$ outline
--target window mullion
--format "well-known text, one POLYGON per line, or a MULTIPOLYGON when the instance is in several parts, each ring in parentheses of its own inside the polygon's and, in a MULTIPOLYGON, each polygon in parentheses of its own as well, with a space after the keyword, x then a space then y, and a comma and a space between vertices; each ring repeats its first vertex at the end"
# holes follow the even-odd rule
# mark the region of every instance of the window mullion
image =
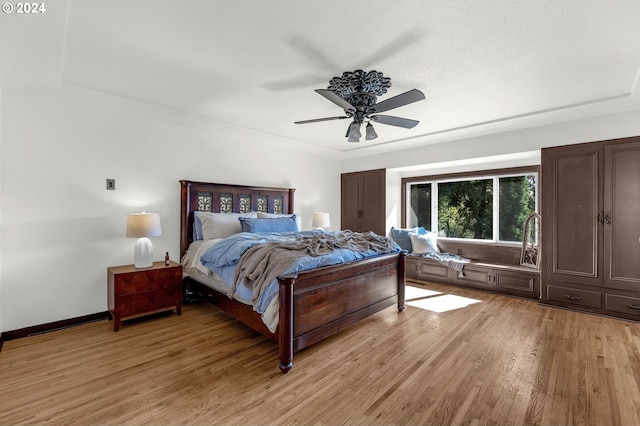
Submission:
POLYGON ((431 231, 439 232, 438 231, 438 182, 433 182, 431 190, 432 190, 431 204, 431 231))
POLYGON ((493 241, 499 241, 499 213, 500 215, 499 206, 499 176, 494 176, 493 179, 493 241))

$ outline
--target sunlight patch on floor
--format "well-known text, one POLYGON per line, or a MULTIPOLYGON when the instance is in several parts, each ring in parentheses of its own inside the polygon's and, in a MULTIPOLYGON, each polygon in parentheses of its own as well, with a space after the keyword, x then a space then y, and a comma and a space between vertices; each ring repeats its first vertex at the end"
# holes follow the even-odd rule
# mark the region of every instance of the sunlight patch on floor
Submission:
POLYGON ((481 300, 443 293, 411 286, 405 286, 406 302, 407 305, 434 312, 441 313, 457 309, 461 309, 473 304, 480 303, 481 300))
POLYGON ((436 295, 440 295, 443 293, 435 291, 417 287, 406 285, 405 288, 405 299, 410 300, 428 297, 431 297, 436 295))

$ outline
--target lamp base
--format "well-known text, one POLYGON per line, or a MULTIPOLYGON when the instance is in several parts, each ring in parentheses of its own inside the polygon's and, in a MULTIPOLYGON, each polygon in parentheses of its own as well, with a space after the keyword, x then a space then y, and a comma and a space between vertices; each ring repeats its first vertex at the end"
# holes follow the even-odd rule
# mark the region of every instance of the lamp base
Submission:
POLYGON ((134 252, 134 264, 135 268, 147 268, 153 266, 153 249, 151 241, 147 237, 142 237, 137 240, 135 245, 134 252))

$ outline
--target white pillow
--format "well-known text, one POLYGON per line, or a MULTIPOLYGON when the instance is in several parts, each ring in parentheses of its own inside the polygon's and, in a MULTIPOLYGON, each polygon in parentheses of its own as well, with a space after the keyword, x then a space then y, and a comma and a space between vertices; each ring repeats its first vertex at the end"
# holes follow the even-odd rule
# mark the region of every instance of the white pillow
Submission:
POLYGON ((257 218, 256 212, 242 213, 221 213, 199 212, 198 216, 202 224, 203 239, 206 240, 220 238, 224 238, 234 234, 242 232, 240 221, 237 219, 240 217, 257 218))
POLYGON ((440 252, 437 245, 437 232, 427 232, 426 234, 422 234, 412 233, 409 234, 412 244, 413 252, 417 254, 434 253, 438 253, 440 252))
POLYGON ((295 216, 295 221, 299 232, 300 230, 301 232, 301 219, 300 215, 287 214, 283 214, 267 213, 258 211, 257 213, 257 217, 260 218, 275 218, 288 217, 295 216))

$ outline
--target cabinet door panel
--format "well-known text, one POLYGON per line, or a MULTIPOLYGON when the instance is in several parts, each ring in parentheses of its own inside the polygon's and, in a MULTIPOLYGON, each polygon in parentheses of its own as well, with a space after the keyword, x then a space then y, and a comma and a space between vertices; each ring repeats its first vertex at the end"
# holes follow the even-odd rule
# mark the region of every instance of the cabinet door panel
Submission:
POLYGON ((361 204, 362 212, 360 224, 361 232, 372 231, 380 235, 385 235, 384 211, 385 211, 385 173, 372 173, 370 174, 363 174, 362 179, 361 204))
POLYGON ((465 265, 462 272, 458 273, 455 280, 456 283, 460 283, 462 285, 477 285, 482 288, 489 287, 494 287, 494 284, 490 280, 490 269, 481 266, 473 265, 465 265))
POLYGON ((601 197, 602 179, 602 147, 589 147, 566 150, 544 151, 542 191, 543 199, 543 239, 551 244, 551 249, 543 250, 544 262, 543 267, 548 279, 602 286, 601 262, 599 251, 602 235, 602 226, 598 221, 603 202, 601 197))
POLYGON ((356 232, 359 230, 360 212, 359 202, 360 192, 360 180, 358 176, 352 175, 342 175, 341 200, 341 229, 349 229, 356 232))
POLYGON ((605 208, 604 241, 605 245, 604 256, 604 265, 605 269, 604 286, 614 288, 633 290, 640 290, 640 142, 608 146, 605 150, 605 208))
POLYGON ((506 272, 498 272, 494 271, 493 273, 496 284, 497 287, 502 288, 518 290, 522 290, 530 292, 534 292, 535 282, 535 275, 513 272, 514 273, 506 272))
POLYGON ((423 280, 441 282, 448 282, 449 269, 445 266, 434 261, 428 261, 422 260, 418 265, 418 277, 423 280))

